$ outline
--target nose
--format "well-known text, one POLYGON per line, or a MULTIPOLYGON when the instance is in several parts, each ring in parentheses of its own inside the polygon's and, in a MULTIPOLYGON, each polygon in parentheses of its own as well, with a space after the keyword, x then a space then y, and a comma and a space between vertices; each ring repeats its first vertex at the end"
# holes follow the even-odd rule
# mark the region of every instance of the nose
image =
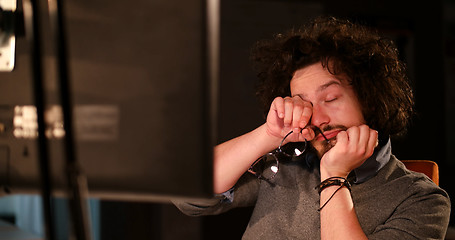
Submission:
POLYGON ((311 120, 311 124, 318 127, 322 129, 323 126, 329 124, 330 120, 330 119, 327 113, 324 108, 316 104, 314 104, 313 107, 313 112, 311 120))

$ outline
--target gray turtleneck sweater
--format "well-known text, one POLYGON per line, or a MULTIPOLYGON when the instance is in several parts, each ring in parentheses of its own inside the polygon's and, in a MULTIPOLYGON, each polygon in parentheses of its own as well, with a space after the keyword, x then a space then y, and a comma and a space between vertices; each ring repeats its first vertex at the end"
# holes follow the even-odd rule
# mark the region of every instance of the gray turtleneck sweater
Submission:
MULTIPOLYGON (((407 170, 403 164, 392 155, 390 141, 360 167, 354 171, 355 175, 352 185, 352 197, 357 215, 362 228, 369 239, 444 239, 449 220, 450 210, 450 201, 447 193, 436 185, 425 175, 407 170)), ((233 208, 254 205, 254 210, 244 235, 242 239, 320 239, 320 235, 319 196, 315 187, 320 183, 319 162, 312 157, 306 157, 306 160, 280 163, 280 170, 272 182, 262 181, 247 173, 238 182, 230 193, 218 195, 211 199, 197 200, 173 200, 174 204, 183 212, 192 216, 219 214, 233 208)))

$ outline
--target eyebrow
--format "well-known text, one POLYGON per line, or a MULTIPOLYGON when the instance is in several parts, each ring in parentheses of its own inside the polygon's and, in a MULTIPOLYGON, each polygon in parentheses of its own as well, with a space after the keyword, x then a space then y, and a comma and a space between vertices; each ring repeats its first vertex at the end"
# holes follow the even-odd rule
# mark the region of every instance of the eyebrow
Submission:
MULTIPOLYGON (((318 92, 318 93, 323 91, 329 87, 329 86, 336 85, 341 85, 341 82, 336 80, 330 80, 330 81, 318 87, 319 88, 315 91, 317 92, 318 92)), ((298 96, 303 99, 304 99, 305 95, 306 94, 297 94, 294 96, 298 96)))
POLYGON ((341 85, 341 83, 340 82, 335 80, 332 80, 327 83, 320 86, 317 90, 317 92, 320 92, 324 90, 330 86, 335 84, 337 85, 341 85))

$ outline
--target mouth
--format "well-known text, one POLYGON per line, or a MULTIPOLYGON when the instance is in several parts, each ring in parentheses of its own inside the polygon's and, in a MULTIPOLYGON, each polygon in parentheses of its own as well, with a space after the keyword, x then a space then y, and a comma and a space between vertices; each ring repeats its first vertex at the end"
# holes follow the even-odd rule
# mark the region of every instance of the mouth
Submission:
POLYGON ((338 130, 334 130, 323 132, 325 133, 321 132, 316 138, 317 141, 326 141, 328 142, 333 139, 336 138, 337 134, 343 130, 339 129, 336 129, 338 130))

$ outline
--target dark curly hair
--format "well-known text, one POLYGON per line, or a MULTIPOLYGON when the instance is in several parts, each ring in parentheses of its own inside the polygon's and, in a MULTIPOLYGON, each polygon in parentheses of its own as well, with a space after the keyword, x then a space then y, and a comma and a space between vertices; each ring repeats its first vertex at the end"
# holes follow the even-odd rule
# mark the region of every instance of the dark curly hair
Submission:
POLYGON ((398 51, 392 41, 381 37, 374 31, 363 25, 353 23, 348 20, 331 17, 318 17, 300 30, 292 30, 286 34, 275 35, 275 39, 260 41, 253 47, 252 59, 258 72, 259 82, 256 94, 262 102, 265 112, 269 110, 270 105, 275 97, 280 97, 290 96, 290 81, 295 71, 306 66, 319 62, 332 74, 347 76, 356 93, 362 108, 362 112, 367 124, 372 128, 378 130, 383 136, 398 135, 405 131, 413 112, 413 93, 407 78, 405 64, 398 59, 398 51))

